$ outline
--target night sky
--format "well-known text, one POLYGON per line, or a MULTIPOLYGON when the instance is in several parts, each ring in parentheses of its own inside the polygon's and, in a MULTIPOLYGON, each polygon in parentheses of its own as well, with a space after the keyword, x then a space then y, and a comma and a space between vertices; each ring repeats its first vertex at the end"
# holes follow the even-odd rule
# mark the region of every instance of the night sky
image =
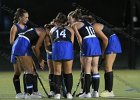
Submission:
MULTIPOLYGON (((42 26, 43 25, 46 23, 48 23, 56 16, 58 12, 62 12, 66 14, 67 15, 70 11, 75 9, 77 7, 72 4, 76 4, 81 6, 89 10, 109 23, 115 25, 113 26, 121 27, 124 20, 124 13, 126 16, 126 11, 129 12, 127 8, 129 8, 128 2, 127 1, 129 0, 2 0, 2 5, 5 5, 10 8, 14 10, 15 11, 18 7, 26 9, 29 13, 30 17, 28 18, 33 22, 37 24, 42 26)), ((9 14, 8 12, 4 11, 2 11, 2 18, 6 16, 8 16, 8 18, 10 22, 10 24, 12 24, 13 16, 13 14, 9 14)))

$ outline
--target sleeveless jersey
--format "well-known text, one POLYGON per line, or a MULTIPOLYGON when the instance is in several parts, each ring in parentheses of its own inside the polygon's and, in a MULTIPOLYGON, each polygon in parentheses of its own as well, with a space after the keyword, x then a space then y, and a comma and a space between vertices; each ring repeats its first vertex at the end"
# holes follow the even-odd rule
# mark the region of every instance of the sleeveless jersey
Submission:
POLYGON ((65 28, 59 27, 55 27, 51 29, 52 34, 53 32, 51 39, 52 37, 52 42, 63 41, 70 41, 71 43, 71 33, 68 29, 64 27, 65 28))
POLYGON ((17 28, 17 30, 16 34, 15 39, 17 38, 19 33, 23 33, 23 32, 27 31, 27 25, 25 25, 23 29, 22 29, 18 23, 15 24, 17 28))
POLYGON ((25 32, 18 34, 21 35, 22 35, 26 37, 30 40, 30 44, 33 45, 35 45, 38 40, 39 37, 34 28, 32 28, 30 29, 25 32))
POLYGON ((96 37, 95 34, 95 32, 93 28, 90 24, 91 23, 89 23, 86 21, 79 21, 81 22, 85 23, 83 24, 85 25, 78 30, 82 38, 82 39, 88 37, 96 37))
POLYGON ((111 29, 104 25, 103 29, 102 30, 105 35, 109 38, 110 36, 114 34, 114 33, 111 29))

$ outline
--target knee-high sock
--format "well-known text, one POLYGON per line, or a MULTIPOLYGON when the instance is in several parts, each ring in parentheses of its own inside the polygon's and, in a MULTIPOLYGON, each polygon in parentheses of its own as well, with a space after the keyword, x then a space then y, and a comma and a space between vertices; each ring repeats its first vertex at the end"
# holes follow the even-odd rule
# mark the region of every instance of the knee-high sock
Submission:
POLYGON ((99 87, 100 77, 99 73, 97 74, 92 74, 92 88, 95 90, 93 91, 98 91, 99 87))
POLYGON ((60 90, 61 80, 61 75, 54 75, 54 79, 55 87, 55 92, 56 94, 60 94, 60 90))
POLYGON ((26 85, 27 93, 32 94, 33 90, 33 75, 31 74, 27 74, 25 75, 25 79, 26 85))
POLYGON ((67 93, 71 93, 72 88, 73 84, 73 78, 72 73, 68 74, 64 74, 65 82, 66 87, 67 91, 67 93))
POLYGON ((112 72, 108 72, 104 74, 105 82, 105 90, 108 90, 110 93, 112 91, 113 85, 113 72, 111 71, 112 72))
POLYGON ((14 75, 13 79, 13 83, 16 91, 16 95, 18 93, 21 93, 20 82, 19 75, 14 75))
POLYGON ((54 81, 54 74, 49 74, 49 81, 50 91, 54 91, 54 83, 53 85, 54 81))
POLYGON ((84 75, 85 77, 84 71, 80 77, 81 77, 81 90, 82 88, 84 93, 85 92, 84 89, 84 83, 85 79, 84 75))
POLYGON ((38 92, 38 84, 37 75, 33 75, 33 90, 34 92, 38 92))
POLYGON ((90 92, 90 83, 91 75, 89 74, 85 74, 85 92, 88 93, 90 92))

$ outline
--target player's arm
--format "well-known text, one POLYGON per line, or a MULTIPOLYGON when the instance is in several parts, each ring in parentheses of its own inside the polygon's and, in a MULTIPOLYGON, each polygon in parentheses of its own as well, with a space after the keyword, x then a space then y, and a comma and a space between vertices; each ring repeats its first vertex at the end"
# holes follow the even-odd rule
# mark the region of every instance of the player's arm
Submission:
POLYGON ((99 23, 95 24, 94 23, 93 27, 97 36, 98 37, 102 40, 103 44, 102 42, 102 53, 103 55, 108 44, 108 39, 106 35, 102 32, 102 30, 104 26, 101 24, 97 24, 99 23))
POLYGON ((10 33, 10 39, 9 40, 11 45, 14 43, 17 30, 16 24, 15 26, 14 24, 11 28, 10 33))
POLYGON ((70 27, 68 27, 71 33, 71 40, 73 44, 74 42, 74 30, 70 27))
POLYGON ((76 26, 77 23, 74 23, 72 26, 72 27, 74 31, 75 36, 76 35, 80 48, 81 50, 82 43, 82 39, 79 32, 78 31, 77 27, 76 26))
POLYGON ((52 54, 52 51, 50 51, 51 42, 50 41, 49 30, 45 31, 47 32, 46 36, 44 40, 45 49, 48 54, 52 54))
MULTIPOLYGON (((39 63, 42 59, 41 60, 40 49, 41 47, 43 42, 46 35, 46 32, 43 30, 40 32, 41 31, 37 32, 39 34, 39 38, 35 46, 34 50, 37 57, 39 61, 39 63)), ((37 31, 37 30, 36 29, 36 31, 37 31)))

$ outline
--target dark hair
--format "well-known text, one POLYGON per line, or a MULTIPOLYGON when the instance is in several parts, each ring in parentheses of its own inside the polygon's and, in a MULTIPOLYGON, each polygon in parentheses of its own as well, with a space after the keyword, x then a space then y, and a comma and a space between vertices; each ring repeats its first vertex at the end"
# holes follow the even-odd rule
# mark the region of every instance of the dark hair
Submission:
POLYGON ((75 18, 77 20, 82 18, 82 16, 81 9, 77 9, 73 12, 72 17, 75 18))
POLYGON ((83 14, 82 19, 87 21, 91 23, 93 23, 97 21, 90 15, 84 15, 83 14))
POLYGON ((66 15, 61 12, 59 12, 54 20, 56 22, 60 23, 61 24, 65 24, 67 22, 67 18, 66 15))
POLYGON ((14 24, 18 22, 20 16, 21 17, 22 17, 24 13, 29 13, 25 10, 20 8, 18 8, 15 13, 14 16, 14 21, 13 22, 14 24))
POLYGON ((44 27, 45 28, 51 29, 51 28, 55 26, 51 24, 45 24, 44 27))

